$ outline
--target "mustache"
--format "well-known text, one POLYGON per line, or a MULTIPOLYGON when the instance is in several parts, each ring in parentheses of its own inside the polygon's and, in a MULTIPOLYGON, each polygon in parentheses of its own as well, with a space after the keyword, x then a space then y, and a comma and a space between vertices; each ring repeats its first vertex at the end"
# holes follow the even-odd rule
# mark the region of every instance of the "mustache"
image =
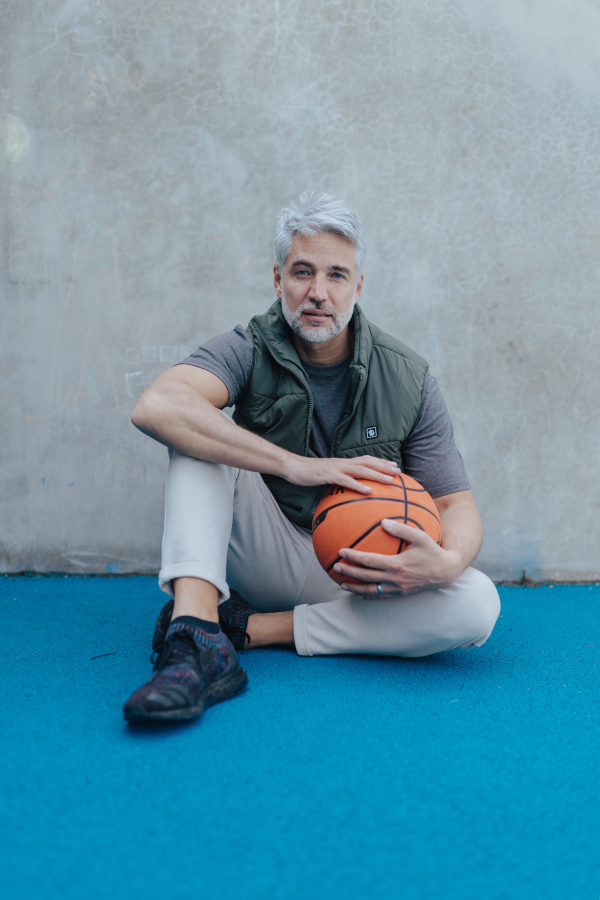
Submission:
POLYGON ((332 318, 335 323, 338 319, 338 315, 336 311, 325 306, 322 302, 315 301, 311 301, 298 308, 294 314, 294 319, 299 319, 302 314, 306 311, 324 312, 332 318))

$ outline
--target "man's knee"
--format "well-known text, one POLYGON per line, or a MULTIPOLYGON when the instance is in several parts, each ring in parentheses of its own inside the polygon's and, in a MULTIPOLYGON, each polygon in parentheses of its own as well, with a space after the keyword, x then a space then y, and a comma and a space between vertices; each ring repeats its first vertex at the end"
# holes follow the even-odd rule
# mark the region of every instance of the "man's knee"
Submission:
POLYGON ((485 642, 492 632, 500 613, 500 600, 498 592, 492 581, 483 573, 473 568, 468 568, 459 578, 464 612, 469 621, 469 632, 474 635, 473 644, 479 646, 485 642))

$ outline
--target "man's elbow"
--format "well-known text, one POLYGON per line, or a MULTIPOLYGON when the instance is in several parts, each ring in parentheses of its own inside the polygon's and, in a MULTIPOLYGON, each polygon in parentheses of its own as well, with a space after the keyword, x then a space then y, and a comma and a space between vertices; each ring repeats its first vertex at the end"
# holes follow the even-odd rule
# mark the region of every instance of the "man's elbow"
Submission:
POLYGON ((148 395, 148 390, 138 399, 131 416, 131 421, 133 425, 144 433, 148 433, 151 429, 152 421, 155 417, 154 405, 148 395))

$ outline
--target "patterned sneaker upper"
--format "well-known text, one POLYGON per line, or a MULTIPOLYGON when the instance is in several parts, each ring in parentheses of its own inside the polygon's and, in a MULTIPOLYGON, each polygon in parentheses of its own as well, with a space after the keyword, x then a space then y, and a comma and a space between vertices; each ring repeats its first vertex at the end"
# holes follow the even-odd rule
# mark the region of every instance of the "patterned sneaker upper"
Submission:
POLYGON ((136 691, 125 704, 125 711, 140 707, 148 712, 181 709, 196 705, 202 691, 212 682, 224 675, 235 671, 239 666, 236 653, 231 643, 223 632, 213 634, 196 627, 175 620, 168 628, 164 642, 154 664, 154 673, 150 680, 136 691))

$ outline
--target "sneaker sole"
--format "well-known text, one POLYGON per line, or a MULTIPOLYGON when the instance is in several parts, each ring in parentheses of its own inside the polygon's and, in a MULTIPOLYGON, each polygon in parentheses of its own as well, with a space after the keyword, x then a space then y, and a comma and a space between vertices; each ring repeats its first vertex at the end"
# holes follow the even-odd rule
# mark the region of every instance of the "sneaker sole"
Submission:
POLYGON ((182 721, 195 719, 202 715, 205 709, 215 704, 231 698, 240 693, 246 686, 248 682, 247 673, 239 667, 235 672, 216 681, 207 686, 201 693, 198 702, 194 705, 178 709, 159 711, 148 711, 141 707, 134 707, 124 711, 124 718, 129 722, 156 721, 182 721))

